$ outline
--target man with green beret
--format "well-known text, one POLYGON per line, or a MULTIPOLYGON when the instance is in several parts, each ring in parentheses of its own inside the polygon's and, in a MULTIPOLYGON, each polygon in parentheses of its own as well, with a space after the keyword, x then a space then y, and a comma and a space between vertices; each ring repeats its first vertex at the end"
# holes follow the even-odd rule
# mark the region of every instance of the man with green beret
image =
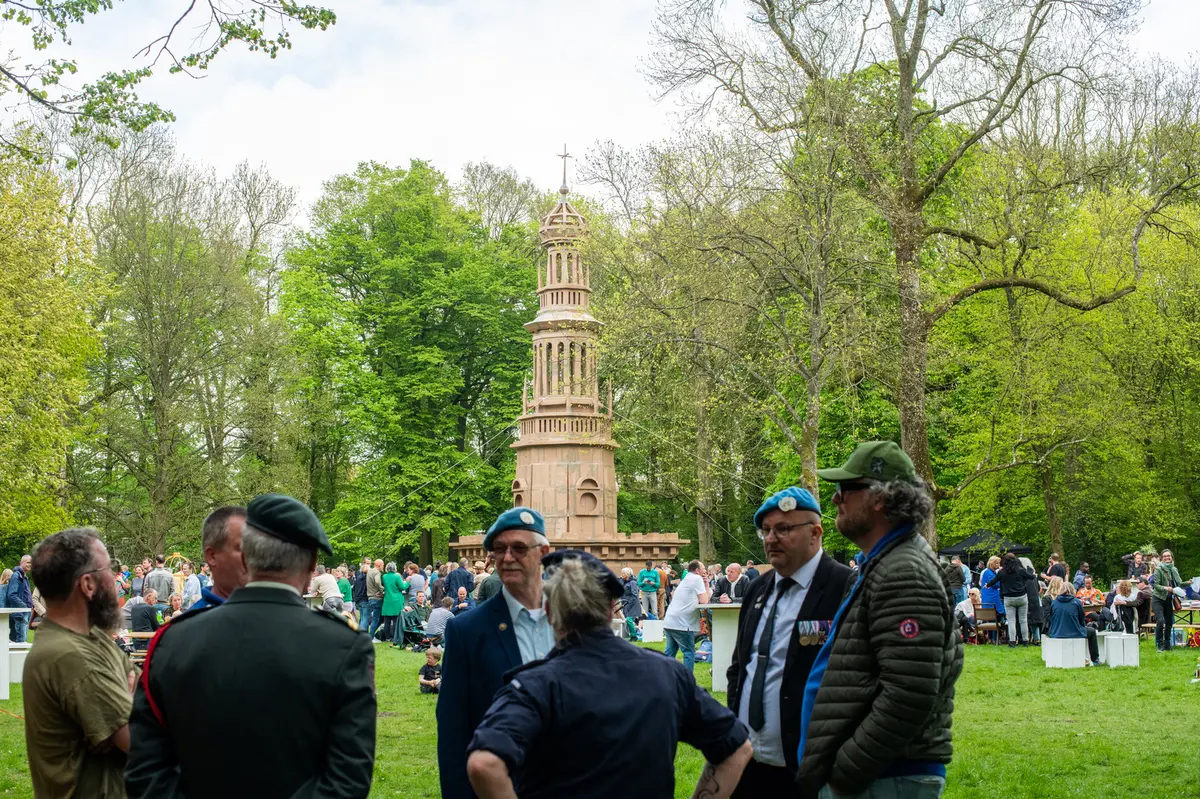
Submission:
POLYGON ((857 575, 834 617, 833 629, 814 662, 804 691, 797 782, 803 796, 872 798, 899 796, 934 799, 944 791, 946 768, 952 756, 951 733, 954 687, 962 668, 962 644, 953 619, 953 602, 948 580, 919 529, 932 513, 935 505, 909 458, 894 441, 871 441, 860 444, 840 468, 818 470, 820 478, 835 483, 836 525, 841 534, 859 547, 857 575))
POLYGON ((248 576, 248 584, 235 590, 224 604, 177 617, 152 639, 134 701, 126 785, 130 797, 196 796, 311 797, 366 797, 371 786, 374 756, 376 708, 373 649, 367 637, 357 634, 338 614, 310 610, 302 598, 320 550, 332 555, 331 545, 317 516, 296 498, 268 493, 249 502, 242 539, 242 556, 248 576))

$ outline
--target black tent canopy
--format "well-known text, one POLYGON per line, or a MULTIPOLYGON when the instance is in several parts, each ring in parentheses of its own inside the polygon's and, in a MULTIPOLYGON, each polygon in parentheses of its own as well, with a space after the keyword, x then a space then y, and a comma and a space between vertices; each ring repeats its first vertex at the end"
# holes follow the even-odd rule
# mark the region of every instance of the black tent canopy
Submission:
POLYGON ((939 549, 938 555, 948 558, 958 554, 965 562, 975 558, 1010 552, 1019 555, 1027 555, 1032 554, 1032 547, 1012 542, 995 532, 981 529, 956 544, 939 549))

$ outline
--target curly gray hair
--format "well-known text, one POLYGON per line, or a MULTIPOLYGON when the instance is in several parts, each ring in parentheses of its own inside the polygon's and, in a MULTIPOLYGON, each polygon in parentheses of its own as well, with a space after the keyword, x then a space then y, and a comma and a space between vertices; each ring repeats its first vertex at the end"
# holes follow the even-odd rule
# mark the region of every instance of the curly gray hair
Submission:
POLYGON ((934 503, 922 478, 916 477, 915 482, 899 479, 884 482, 871 481, 868 491, 871 499, 883 500, 884 505, 884 514, 892 523, 911 523, 918 526, 932 515, 934 508, 934 503))

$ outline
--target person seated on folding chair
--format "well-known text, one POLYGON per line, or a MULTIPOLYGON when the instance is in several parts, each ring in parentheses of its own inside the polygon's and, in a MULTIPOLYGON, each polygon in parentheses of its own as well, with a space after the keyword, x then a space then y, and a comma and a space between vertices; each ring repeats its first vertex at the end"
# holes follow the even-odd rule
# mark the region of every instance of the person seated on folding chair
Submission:
POLYGON ((959 624, 964 642, 975 643, 975 610, 980 601, 980 588, 971 588, 968 592, 967 598, 955 605, 955 618, 959 624))
POLYGON ((453 618, 452 608, 454 600, 448 596, 442 598, 441 606, 433 609, 424 630, 425 636, 432 644, 440 646, 442 641, 445 628, 449 619, 453 618))

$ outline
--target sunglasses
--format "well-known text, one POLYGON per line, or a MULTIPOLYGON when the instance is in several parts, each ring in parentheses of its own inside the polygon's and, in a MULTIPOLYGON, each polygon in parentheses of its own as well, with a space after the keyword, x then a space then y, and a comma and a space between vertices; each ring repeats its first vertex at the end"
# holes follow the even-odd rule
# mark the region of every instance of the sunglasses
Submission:
POLYGON ((866 489, 870 487, 870 483, 840 482, 836 484, 834 496, 840 497, 852 492, 866 489))

